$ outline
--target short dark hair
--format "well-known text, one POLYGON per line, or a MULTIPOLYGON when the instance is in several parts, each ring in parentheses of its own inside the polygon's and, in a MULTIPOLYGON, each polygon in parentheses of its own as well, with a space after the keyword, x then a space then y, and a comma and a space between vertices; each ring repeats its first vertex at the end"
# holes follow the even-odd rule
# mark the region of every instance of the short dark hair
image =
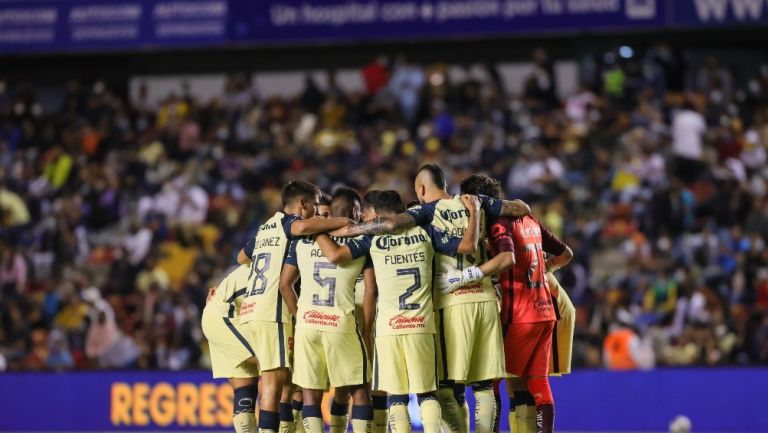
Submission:
POLYGON ((345 186, 339 186, 334 192, 332 198, 332 207, 331 211, 334 216, 349 216, 356 201, 362 207, 363 200, 359 192, 352 188, 345 186), (342 206, 333 206, 333 202, 337 201, 337 199, 344 199, 346 203, 342 206), (336 211, 333 207, 337 207, 336 211))
POLYGON ((319 200, 318 205, 323 206, 330 206, 332 199, 332 197, 328 194, 322 191, 319 200))
POLYGON ((419 170, 419 173, 423 171, 427 171, 429 172, 433 182, 437 188, 445 189, 447 184, 445 174, 443 170, 436 164, 431 163, 423 165, 419 170))
POLYGON ((380 212, 386 212, 401 213, 405 210, 401 196, 397 191, 391 190, 382 190, 377 193, 373 202, 373 206, 377 213, 380 212))
POLYGON ((460 190, 462 194, 471 194, 475 195, 482 194, 497 199, 502 199, 502 187, 500 182, 494 178, 483 174, 475 173, 461 181, 460 186, 460 190))
POLYGON ((363 197, 363 203, 362 201, 363 208, 374 208, 378 196, 381 192, 381 190, 368 190, 363 197))
POLYGON ((320 196, 321 193, 318 187, 308 181, 302 180, 295 180, 287 183, 283 188, 281 194, 282 205, 285 206, 297 199, 302 198, 308 199, 313 201, 320 196))

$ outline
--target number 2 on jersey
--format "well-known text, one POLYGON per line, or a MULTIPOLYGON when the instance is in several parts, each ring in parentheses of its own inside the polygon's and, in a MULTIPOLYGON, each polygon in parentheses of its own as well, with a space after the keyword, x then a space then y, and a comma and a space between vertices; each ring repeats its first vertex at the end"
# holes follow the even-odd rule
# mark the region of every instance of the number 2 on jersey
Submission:
POLYGON ((333 277, 321 277, 319 272, 323 269, 336 269, 337 265, 325 262, 314 262, 313 278, 315 282, 322 287, 328 286, 329 293, 327 299, 321 299, 319 294, 312 294, 312 304, 318 306, 333 307, 335 303, 335 299, 336 279, 333 277))
POLYGON ((266 273, 270 267, 271 257, 271 253, 259 253, 253 260, 251 267, 251 274, 249 278, 255 274, 251 290, 248 296, 260 295, 265 292, 268 282, 266 273))
POLYGON ((527 273, 527 284, 529 289, 534 289, 542 287, 544 279, 544 275, 541 269, 539 257, 543 257, 542 247, 541 243, 525 244, 526 250, 530 250, 533 255, 530 267, 527 273))
POLYGON ((409 275, 413 275, 414 279, 414 284, 410 286, 406 289, 405 293, 399 296, 399 302, 400 310, 415 310, 420 308, 420 304, 416 303, 406 303, 407 298, 411 296, 417 289, 421 287, 421 279, 420 272, 418 268, 407 268, 405 269, 397 269, 397 276, 409 275))

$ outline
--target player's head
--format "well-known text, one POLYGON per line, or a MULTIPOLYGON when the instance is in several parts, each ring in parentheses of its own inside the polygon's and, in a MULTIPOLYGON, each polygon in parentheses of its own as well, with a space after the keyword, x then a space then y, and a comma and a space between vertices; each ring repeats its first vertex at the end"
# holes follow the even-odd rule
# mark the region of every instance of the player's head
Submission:
POLYGON ((442 169, 437 164, 424 164, 419 170, 415 179, 414 184, 415 192, 420 202, 423 203, 427 201, 427 196, 437 191, 445 191, 447 183, 445 175, 442 169))
POLYGON ((362 214, 362 197, 355 189, 345 186, 341 186, 336 189, 333 194, 331 204, 331 215, 335 217, 346 217, 351 219, 356 222, 359 222, 362 214))
POLYGON ((376 214, 380 216, 394 215, 405 211, 402 199, 397 191, 391 190, 383 190, 378 193, 373 201, 373 204, 376 214))
POLYGON ((284 186, 281 195, 284 211, 291 214, 298 215, 305 219, 312 218, 315 214, 321 193, 318 187, 311 183, 303 180, 296 180, 288 183, 284 186))
POLYGON ((332 199, 330 195, 324 192, 322 192, 320 196, 318 204, 316 213, 316 217, 325 218, 329 218, 331 215, 331 201, 332 199))
POLYGON ((461 181, 460 186, 460 190, 462 194, 468 194, 477 195, 479 194, 486 195, 493 198, 501 199, 502 195, 502 187, 499 181, 489 176, 483 174, 475 173, 461 181))
POLYGON ((370 190, 363 196, 362 213, 362 221, 368 221, 372 220, 377 217, 375 207, 375 203, 378 196, 381 192, 380 190, 370 190))

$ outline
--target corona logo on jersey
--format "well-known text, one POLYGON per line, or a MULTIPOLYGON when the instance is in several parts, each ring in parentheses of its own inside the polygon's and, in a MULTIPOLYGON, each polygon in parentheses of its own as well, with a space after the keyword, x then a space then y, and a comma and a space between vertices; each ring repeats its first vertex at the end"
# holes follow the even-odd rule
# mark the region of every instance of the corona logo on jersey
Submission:
POLYGON ((388 250, 393 247, 404 245, 410 245, 429 242, 425 234, 420 233, 418 234, 403 236, 396 236, 386 235, 377 237, 375 242, 378 249, 383 250, 388 250))
POLYGON ((111 385, 110 419, 112 426, 156 426, 163 427, 172 425, 194 427, 232 427, 232 418, 233 393, 230 384, 200 383, 184 383, 172 384, 165 382, 151 384, 144 382, 127 383, 123 382, 116 382, 111 385))
POLYGON ((453 220, 465 217, 465 218, 469 218, 469 212, 466 208, 461 210, 442 210, 439 212, 442 219, 449 221, 453 221, 453 220))

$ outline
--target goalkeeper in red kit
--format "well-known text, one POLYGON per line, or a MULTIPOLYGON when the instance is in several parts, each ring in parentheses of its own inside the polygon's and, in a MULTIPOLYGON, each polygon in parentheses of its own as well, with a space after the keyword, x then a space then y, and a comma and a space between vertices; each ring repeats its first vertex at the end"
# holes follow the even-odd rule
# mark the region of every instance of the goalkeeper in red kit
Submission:
MULTIPOLYGON (((525 432, 525 419, 516 420, 522 415, 526 405, 535 406, 536 430, 541 433, 552 433, 554 428, 554 401, 548 380, 551 344, 556 317, 553 299, 545 273, 558 269, 570 261, 573 254, 569 247, 559 240, 534 217, 528 215, 517 218, 500 217, 490 222, 491 248, 494 255, 503 252, 514 252, 515 263, 511 270, 499 274, 501 294, 501 320, 504 336, 506 371, 510 376, 507 381, 510 395, 510 429, 516 433, 525 432), (545 253, 551 256, 545 259, 545 253)), ((461 182, 461 194, 483 194, 496 199, 501 199, 501 184, 494 179, 484 175, 474 174, 461 182)), ((471 281, 460 281, 465 284, 471 281)))

